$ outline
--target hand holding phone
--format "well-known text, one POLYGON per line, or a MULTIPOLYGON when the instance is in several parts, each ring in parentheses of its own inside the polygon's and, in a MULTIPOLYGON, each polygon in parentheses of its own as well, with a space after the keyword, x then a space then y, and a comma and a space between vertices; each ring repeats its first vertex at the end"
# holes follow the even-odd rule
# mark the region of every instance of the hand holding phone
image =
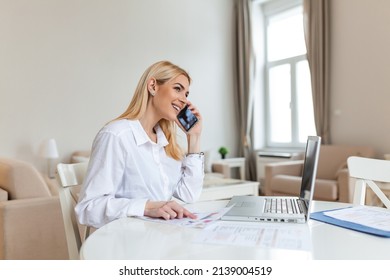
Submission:
POLYGON ((177 116, 177 120, 178 119, 180 123, 187 132, 198 122, 198 118, 194 115, 188 107, 188 105, 186 105, 179 113, 177 116))

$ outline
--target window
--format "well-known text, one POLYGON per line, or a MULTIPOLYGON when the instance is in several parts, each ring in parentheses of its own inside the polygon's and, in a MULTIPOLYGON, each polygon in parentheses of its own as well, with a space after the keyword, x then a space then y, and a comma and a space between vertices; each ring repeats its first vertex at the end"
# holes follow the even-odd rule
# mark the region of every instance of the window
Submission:
POLYGON ((264 105, 265 117, 266 147, 301 147, 305 145, 308 135, 316 135, 311 90, 310 73, 306 56, 306 50, 304 38, 302 6, 301 1, 291 0, 273 0, 262 5, 264 18, 265 50, 265 100, 264 105))

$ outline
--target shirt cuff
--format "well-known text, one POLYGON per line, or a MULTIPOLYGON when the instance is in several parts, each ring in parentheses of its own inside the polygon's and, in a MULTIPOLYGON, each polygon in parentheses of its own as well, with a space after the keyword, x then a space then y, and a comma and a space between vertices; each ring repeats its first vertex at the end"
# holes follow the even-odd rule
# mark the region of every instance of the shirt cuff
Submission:
POLYGON ((146 199, 131 199, 127 210, 127 215, 128 217, 135 216, 144 216, 145 206, 148 199, 144 198, 146 199))
POLYGON ((204 152, 201 152, 197 153, 189 153, 185 156, 188 157, 196 157, 203 160, 204 158, 204 152))

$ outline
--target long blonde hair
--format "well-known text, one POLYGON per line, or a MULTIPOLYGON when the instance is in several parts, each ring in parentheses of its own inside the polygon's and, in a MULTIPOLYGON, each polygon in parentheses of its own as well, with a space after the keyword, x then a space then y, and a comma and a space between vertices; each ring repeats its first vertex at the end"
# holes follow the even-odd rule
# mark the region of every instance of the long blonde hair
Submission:
MULTIPOLYGON (((181 75, 186 76, 190 84, 191 79, 188 73, 184 70, 168 61, 160 61, 148 67, 141 77, 139 81, 131 101, 126 111, 114 120, 126 119, 133 120, 138 120, 145 114, 147 106, 148 100, 151 96, 148 90, 147 84, 150 79, 154 78, 159 86, 181 75)), ((159 124, 168 141, 168 144, 165 148, 166 154, 176 160, 183 159, 184 152, 178 144, 176 134, 176 126, 174 121, 169 121, 165 119, 160 119, 159 124)))

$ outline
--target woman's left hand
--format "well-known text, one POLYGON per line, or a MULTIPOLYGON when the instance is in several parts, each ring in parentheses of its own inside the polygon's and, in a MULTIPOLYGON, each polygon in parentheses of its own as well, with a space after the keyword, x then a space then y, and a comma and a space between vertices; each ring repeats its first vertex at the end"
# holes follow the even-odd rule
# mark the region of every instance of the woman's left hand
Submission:
POLYGON ((196 219, 198 217, 197 216, 186 209, 175 201, 148 201, 145 206, 144 215, 147 216, 157 218, 162 218, 166 220, 175 219, 175 218, 179 219, 187 217, 192 219, 196 219))

